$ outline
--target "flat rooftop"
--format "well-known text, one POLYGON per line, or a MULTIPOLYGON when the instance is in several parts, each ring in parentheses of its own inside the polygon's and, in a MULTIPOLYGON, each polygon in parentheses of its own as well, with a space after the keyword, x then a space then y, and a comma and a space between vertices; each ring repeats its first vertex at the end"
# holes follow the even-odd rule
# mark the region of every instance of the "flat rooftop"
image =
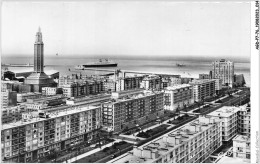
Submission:
POLYGON ((17 93, 17 97, 18 95, 22 96, 26 96, 37 95, 42 95, 42 93, 38 92, 29 92, 25 93, 17 93))
POLYGON ((167 90, 175 90, 184 88, 188 87, 192 87, 191 86, 190 84, 183 84, 179 85, 176 85, 167 87, 167 90))
POLYGON ((250 137, 245 135, 238 135, 231 140, 235 141, 246 142, 251 142, 250 137))
POLYGON ((145 76, 143 80, 148 80, 159 79, 161 77, 157 75, 150 75, 146 77, 145 76))
POLYGON ((133 147, 135 148, 131 151, 108 162, 111 163, 150 163, 157 159, 158 158, 166 154, 170 151, 172 151, 178 147, 182 146, 185 142, 198 135, 210 128, 217 122, 219 122, 219 119, 214 118, 210 118, 200 117, 199 118, 178 128, 159 137, 139 147, 133 147), (155 158, 147 157, 143 154, 149 154, 147 153, 141 153, 141 151, 149 151, 158 155, 155 158))
POLYGON ((128 97, 120 96, 120 98, 112 99, 108 102, 104 103, 105 104, 114 104, 120 102, 128 101, 130 100, 139 99, 141 98, 150 96, 162 93, 164 93, 159 91, 156 91, 152 92, 141 92, 136 94, 130 95, 131 94, 127 95, 124 95, 128 97))
POLYGON ((220 108, 219 109, 208 114, 206 114, 210 116, 221 117, 229 117, 235 113, 236 113, 241 110, 241 107, 240 107, 224 106, 220 108))
POLYGON ((69 115, 76 113, 77 113, 90 110, 99 108, 101 107, 95 106, 86 106, 88 107, 77 108, 73 107, 69 108, 65 111, 60 112, 50 113, 49 118, 38 118, 40 117, 33 118, 30 120, 25 121, 21 120, 16 122, 5 124, 2 125, 2 129, 1 130, 9 129, 12 128, 22 126, 33 123, 43 121, 50 119, 59 117, 69 115))
POLYGON ((188 83, 191 84, 202 84, 214 81, 216 80, 210 79, 195 79, 190 82, 188 83))

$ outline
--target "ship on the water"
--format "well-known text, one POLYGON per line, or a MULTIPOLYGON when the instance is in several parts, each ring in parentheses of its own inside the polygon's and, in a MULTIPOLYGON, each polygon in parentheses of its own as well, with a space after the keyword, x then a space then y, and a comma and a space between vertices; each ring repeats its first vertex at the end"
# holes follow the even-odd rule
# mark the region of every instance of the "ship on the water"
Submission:
POLYGON ((184 64, 176 63, 176 66, 179 67, 184 67, 185 65, 184 64))
POLYGON ((118 63, 111 61, 107 59, 99 59, 99 61, 97 62, 90 62, 85 64, 79 65, 74 68, 78 69, 82 69, 92 67, 117 67, 118 63))

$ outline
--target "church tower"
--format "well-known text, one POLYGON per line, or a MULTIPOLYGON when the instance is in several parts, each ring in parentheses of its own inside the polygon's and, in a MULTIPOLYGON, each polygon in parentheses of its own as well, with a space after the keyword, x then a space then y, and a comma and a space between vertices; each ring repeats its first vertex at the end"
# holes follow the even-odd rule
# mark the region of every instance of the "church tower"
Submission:
POLYGON ((44 71, 44 44, 42 40, 42 35, 40 27, 39 26, 38 32, 36 34, 36 39, 34 45, 34 72, 37 73, 43 73, 44 71))
POLYGON ((44 44, 42 40, 42 35, 41 30, 39 27, 37 34, 36 32, 36 37, 34 45, 34 69, 32 73, 25 79, 24 83, 30 85, 31 87, 31 92, 40 92, 42 91, 42 87, 47 87, 54 86, 56 85, 53 80, 53 79, 48 76, 44 73, 44 44))

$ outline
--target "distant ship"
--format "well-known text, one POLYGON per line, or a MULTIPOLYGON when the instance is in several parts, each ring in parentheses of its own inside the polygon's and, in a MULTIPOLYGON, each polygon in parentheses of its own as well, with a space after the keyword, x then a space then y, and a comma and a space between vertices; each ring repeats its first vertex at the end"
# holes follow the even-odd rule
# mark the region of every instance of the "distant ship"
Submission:
POLYGON ((114 62, 110 61, 107 59, 99 59, 99 61, 97 62, 91 62, 84 64, 76 66, 76 69, 82 69, 90 67, 117 67, 118 64, 114 62))
POLYGON ((176 66, 179 67, 184 67, 186 65, 182 64, 176 63, 176 66))

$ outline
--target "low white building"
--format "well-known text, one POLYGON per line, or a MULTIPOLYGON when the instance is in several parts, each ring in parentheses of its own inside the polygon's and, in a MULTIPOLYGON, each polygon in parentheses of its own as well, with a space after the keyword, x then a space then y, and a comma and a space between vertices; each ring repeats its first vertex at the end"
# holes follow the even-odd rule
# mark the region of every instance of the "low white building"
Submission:
POLYGON ((57 89, 56 87, 43 87, 42 90, 42 95, 48 95, 46 96, 52 95, 56 95, 57 89))
POLYGON ((238 127, 238 113, 241 109, 241 107, 235 107, 227 106, 223 106, 217 110, 206 115, 208 116, 215 117, 221 119, 221 123, 222 139, 225 143, 226 140, 227 142, 231 140, 233 137, 237 135, 238 127))
POLYGON ((251 116, 250 107, 243 106, 239 112, 238 115, 238 133, 244 135, 250 135, 251 129, 251 116))
POLYGON ((233 158, 237 158, 248 159, 248 162, 250 162, 251 146, 251 141, 249 135, 248 136, 244 135, 237 135, 233 140, 233 158))
POLYGON ((191 85, 187 84, 183 84, 181 85, 177 85, 169 87, 167 87, 164 91, 164 109, 169 110, 177 111, 175 110, 177 109, 181 109, 185 107, 189 106, 194 103, 193 92, 193 88, 191 85))

